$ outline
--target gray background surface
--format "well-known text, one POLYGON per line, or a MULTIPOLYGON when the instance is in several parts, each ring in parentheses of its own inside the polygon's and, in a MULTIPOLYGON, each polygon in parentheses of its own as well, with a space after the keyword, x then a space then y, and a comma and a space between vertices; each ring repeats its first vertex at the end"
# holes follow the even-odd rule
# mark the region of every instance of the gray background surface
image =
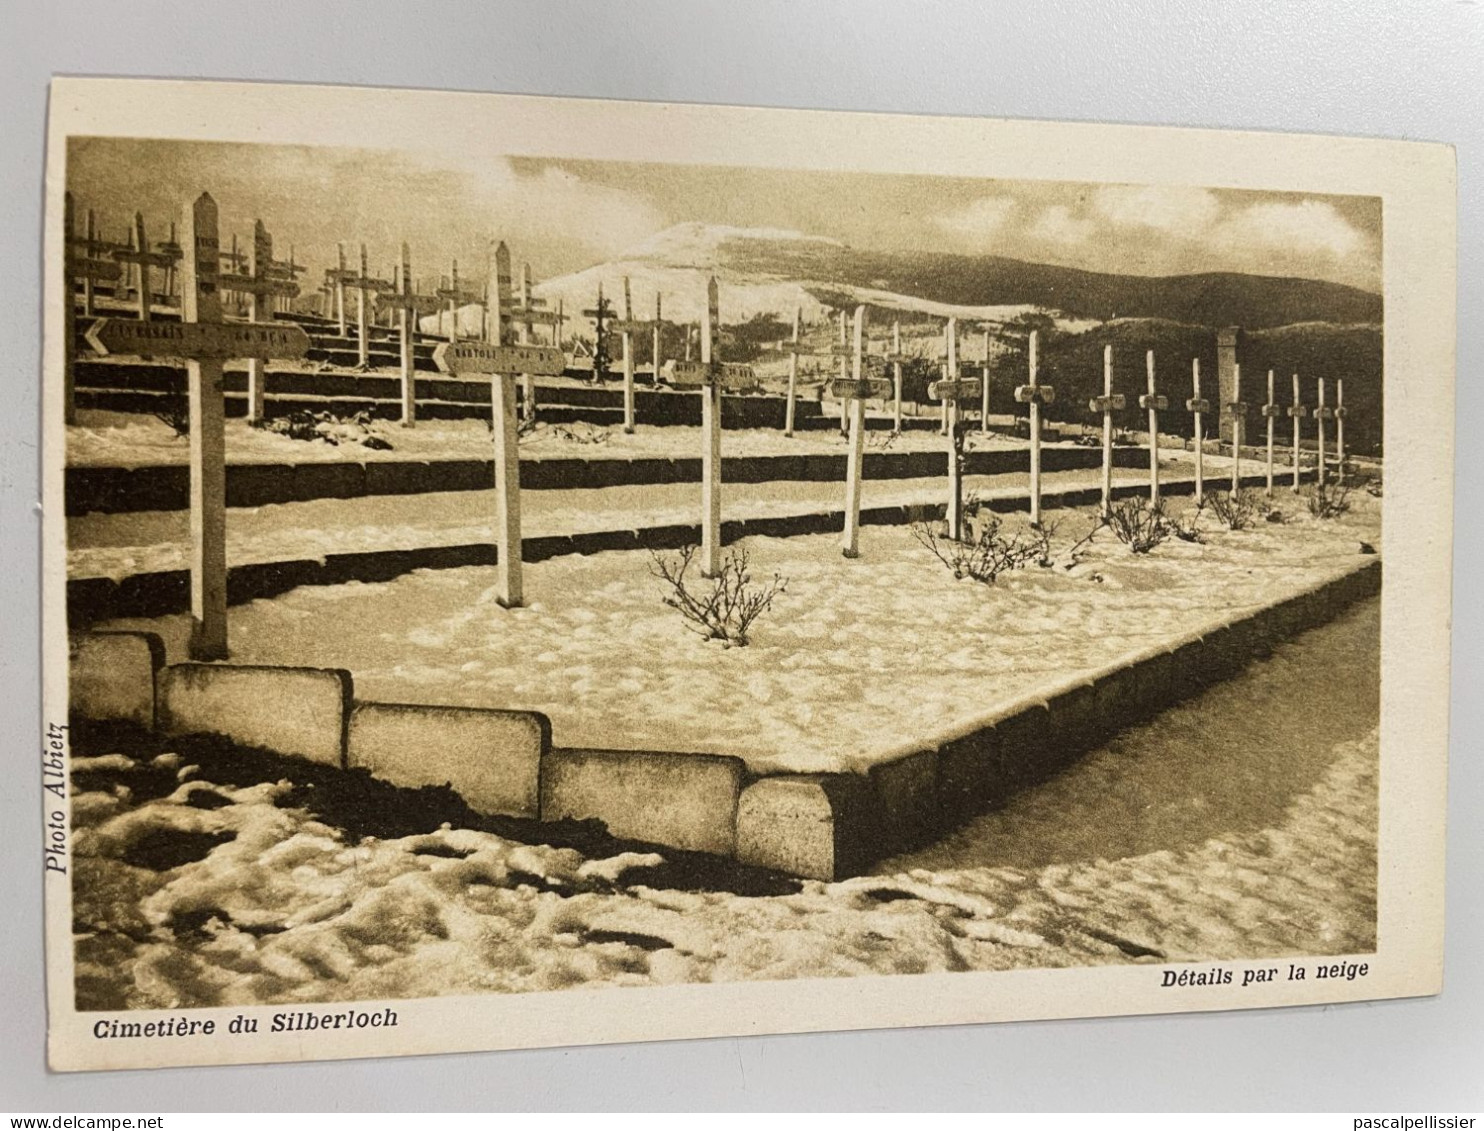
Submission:
POLYGON ((811 1107, 849 1108, 1435 1110, 1484 1107, 1484 893, 1481 889, 1481 624, 1480 447, 1470 445, 1484 419, 1476 373, 1481 357, 1481 98, 1484 10, 1475 0, 1296 4, 1111 0, 1096 4, 854 3, 449 3, 176 4, 134 0, 130 4, 8 3, 0 14, 3 263, 0 309, 0 568, 5 626, 0 638, 0 732, 7 776, 0 797, 0 1111, 811 1107), (1323 132, 1445 141, 1458 146, 1460 198, 1457 515, 1446 992, 1437 999, 1310 1009, 708 1041, 338 1063, 61 1076, 46 1073, 40 911, 39 734, 37 555, 40 222, 47 81, 55 73, 246 79, 1323 132))

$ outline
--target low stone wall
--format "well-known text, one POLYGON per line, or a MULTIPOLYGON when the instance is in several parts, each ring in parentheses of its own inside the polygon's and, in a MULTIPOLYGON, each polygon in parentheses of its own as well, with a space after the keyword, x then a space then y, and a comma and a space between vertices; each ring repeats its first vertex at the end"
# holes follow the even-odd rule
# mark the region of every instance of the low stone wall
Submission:
POLYGON ((861 773, 748 775, 739 757, 650 750, 594 750, 553 748, 549 719, 536 712, 357 702, 349 672, 306 668, 185 663, 165 666, 159 638, 143 633, 99 633, 73 641, 69 682, 71 711, 90 719, 121 719, 172 733, 215 733, 249 746, 329 765, 360 769, 400 786, 448 785, 480 812, 555 821, 596 820, 619 839, 734 857, 746 864, 827 881, 859 873, 879 857, 914 847, 1060 770, 1122 729, 1230 676, 1289 636, 1328 621, 1352 604, 1381 592, 1382 562, 1370 556, 1355 567, 1266 606, 1224 616, 1201 630, 1132 655, 889 753, 861 773))

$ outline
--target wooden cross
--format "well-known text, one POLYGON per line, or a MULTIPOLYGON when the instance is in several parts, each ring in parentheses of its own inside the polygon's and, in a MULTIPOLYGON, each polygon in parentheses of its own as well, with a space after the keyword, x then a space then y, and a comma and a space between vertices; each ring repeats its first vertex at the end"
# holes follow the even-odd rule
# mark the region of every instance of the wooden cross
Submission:
POLYGON ((593 319, 595 323, 595 335, 593 355, 593 382, 600 383, 606 379, 608 358, 605 336, 607 323, 614 319, 614 311, 611 301, 604 297, 601 280, 598 285, 597 300, 594 307, 582 312, 585 317, 593 319))
POLYGON ((97 352, 182 358, 187 362, 190 433, 191 629, 190 656, 198 660, 220 660, 227 655, 225 525, 226 521, 224 401, 222 382, 224 360, 238 358, 276 359, 304 357, 310 343, 303 329, 293 324, 256 325, 223 323, 220 294, 218 207, 210 195, 204 192, 185 212, 182 227, 184 254, 181 264, 182 306, 180 323, 165 323, 106 318, 95 322, 86 339, 97 352))
POLYGON ((169 261, 165 266, 164 294, 168 298, 172 298, 175 294, 175 281, 176 265, 182 257, 182 249, 176 239, 176 224, 172 221, 169 226, 169 237, 166 241, 157 242, 156 251, 167 257, 169 261))
POLYGON ((1193 397, 1186 401, 1187 410, 1193 412, 1193 426, 1195 461, 1195 482, 1194 497, 1198 506, 1203 503, 1204 495, 1203 456, 1203 413, 1209 412, 1211 402, 1201 397, 1199 358, 1192 358, 1193 397))
MULTIPOLYGON (((97 235, 95 213, 91 208, 86 211, 86 225, 84 235, 80 237, 74 234, 75 220, 66 223, 66 254, 68 265, 68 302, 74 301, 72 280, 81 277, 83 281, 83 298, 84 314, 91 318, 95 313, 94 281, 116 282, 123 273, 118 263, 110 258, 115 251, 127 250, 127 246, 100 239, 97 235)), ((72 198, 69 192, 65 197, 69 207, 72 198)))
MULTIPOLYGON (((520 341, 529 344, 534 342, 533 327, 538 324, 550 325, 552 329, 552 345, 560 348, 560 335, 558 324, 562 315, 541 309, 546 301, 532 296, 530 264, 523 262, 520 277, 520 306, 510 306, 511 318, 518 318, 522 326, 520 341)), ((525 373, 521 375, 522 387, 522 414, 527 419, 534 419, 536 407, 535 374, 525 373)), ((507 250, 504 259, 504 286, 497 291, 502 300, 510 299, 510 264, 507 250)))
POLYGON ((1343 379, 1337 378, 1335 384, 1335 406, 1333 410, 1333 415, 1336 422, 1336 445, 1337 475, 1340 482, 1344 482, 1346 475, 1344 435, 1344 425, 1347 413, 1343 403, 1343 379))
MULTIPOLYGON (((270 303, 278 296, 296 296, 299 291, 298 285, 277 268, 287 265, 274 262, 272 239, 261 220, 256 220, 245 274, 219 274, 218 284, 221 289, 249 296, 249 321, 253 323, 273 322, 270 303)), ((265 381, 264 360, 255 358, 248 361, 248 420, 255 422, 264 418, 265 381)))
POLYGON ((1301 443, 1301 421, 1307 414, 1307 408, 1301 400, 1299 375, 1295 372, 1292 377, 1293 402, 1287 413, 1293 422, 1292 473, 1292 491, 1297 494, 1300 489, 1301 467, 1300 447, 1301 443))
POLYGON ((1318 452, 1317 483, 1322 487, 1326 481, 1326 460, 1325 455, 1326 421, 1333 418, 1334 410, 1326 405, 1325 392, 1325 379, 1321 376, 1318 380, 1318 398, 1314 414, 1317 425, 1317 440, 1318 452))
POLYGON ((1139 405, 1148 412, 1149 457, 1150 477, 1150 507, 1158 507, 1160 503, 1159 480, 1159 413, 1168 409, 1168 398, 1156 394, 1155 365, 1153 349, 1146 351, 1147 393, 1139 397, 1139 405))
POLYGON ((401 425, 410 428, 415 426, 415 384, 413 346, 417 318, 422 315, 435 313, 441 309, 441 301, 434 296, 415 293, 411 267, 409 244, 402 242, 400 249, 400 262, 396 271, 395 290, 379 296, 379 302, 396 313, 399 332, 399 373, 400 379, 401 425))
POLYGON ((702 536, 700 553, 703 576, 714 577, 720 573, 721 496, 721 396, 723 388, 748 388, 757 386, 756 376, 750 366, 713 361, 713 339, 719 323, 719 293, 715 276, 708 280, 705 314, 701 326, 699 362, 679 361, 670 363, 671 382, 678 388, 699 388, 702 398, 702 536))
MULTIPOLYGON (((480 302, 484 296, 481 292, 461 287, 457 263, 457 259, 451 261, 451 271, 448 287, 440 286, 435 293, 435 297, 445 302, 450 319, 450 326, 446 337, 450 343, 459 341, 458 320, 458 310, 461 305, 480 302)), ((441 330, 442 314, 440 310, 439 321, 441 330)))
MULTIPOLYGON (((901 351, 900 320, 894 319, 893 323, 892 344, 890 350, 883 359, 892 366, 893 412, 893 435, 900 435, 902 428, 903 364, 911 359, 901 351)), ((988 371, 986 366, 985 380, 987 384, 988 371)))
POLYGON ((91 317, 94 303, 92 289, 94 280, 118 280, 123 270, 116 262, 91 258, 96 251, 114 251, 117 246, 96 239, 94 233, 94 214, 90 209, 87 214, 87 232, 82 238, 75 235, 74 199, 69 191, 64 196, 64 329, 63 337, 64 365, 63 395, 65 424, 76 424, 74 363, 75 358, 76 310, 75 281, 80 276, 84 282, 84 312, 91 317))
POLYGON ((346 289, 354 289, 357 293, 358 348, 358 368, 364 369, 369 368, 369 346, 370 306, 368 296, 390 294, 394 285, 388 280, 370 276, 368 272, 366 244, 360 244, 360 272, 340 279, 341 286, 346 289))
POLYGON ((928 390, 929 397, 942 401, 944 418, 948 420, 948 496, 945 514, 948 538, 957 541, 962 539, 963 529, 962 465, 960 459, 958 430, 959 404, 961 400, 981 395, 982 384, 979 379, 960 377, 958 368, 956 318, 948 318, 946 330, 947 356, 945 378, 929 385, 928 390))
POLYGON ((1241 400, 1241 371, 1240 364, 1233 364, 1233 401, 1227 405, 1232 421, 1233 435, 1232 452, 1231 493, 1234 499, 1240 489, 1241 479, 1241 453, 1245 420, 1249 410, 1249 405, 1241 400))
POLYGON ((985 355, 982 372, 983 384, 981 395, 980 418, 980 433, 984 436, 989 435, 990 396, 991 382, 992 334, 989 329, 984 329, 983 336, 985 355))
POLYGON ((338 326, 338 337, 347 337, 347 323, 345 307, 345 293, 346 283, 356 277, 355 273, 347 269, 343 243, 337 243, 337 268, 325 270, 325 282, 333 287, 336 317, 338 326))
POLYGON ((798 357, 803 356, 816 356, 814 351, 803 348, 801 341, 802 312, 800 308, 796 307, 793 319, 791 337, 785 341, 776 343, 772 346, 776 351, 787 355, 789 359, 787 386, 784 438, 792 438, 795 431, 798 369, 798 357))
POLYGON ((1275 431, 1277 417, 1283 414, 1283 409, 1275 402, 1274 371, 1270 369, 1267 373, 1267 400, 1261 407, 1261 413, 1266 419, 1266 494, 1271 499, 1274 489, 1275 431))
POLYGON ((656 290, 655 303, 655 314, 652 320, 637 319, 633 317, 628 277, 624 277, 624 317, 609 324, 608 329, 610 333, 621 333, 623 342, 624 402, 624 431, 631 434, 634 430, 633 391, 634 354, 633 335, 646 332, 651 333, 652 355, 655 378, 657 383, 662 361, 661 331, 663 327, 673 325, 662 318, 661 294, 656 290))
POLYGON ((1112 393, 1112 347, 1109 343, 1104 349, 1103 380, 1103 394, 1088 401, 1091 411, 1101 413, 1103 418, 1101 502, 1101 514, 1105 519, 1111 515, 1113 414, 1126 408, 1125 395, 1112 393))
POLYGON ((174 260, 168 255, 150 250, 142 213, 136 211, 134 220, 132 247, 113 250, 112 255, 115 261, 130 264, 137 270, 139 282, 137 291, 139 320, 148 321, 151 316, 151 269, 171 266, 174 260))
POLYGON ((457 375, 472 374, 491 377, 495 449, 497 577, 496 598, 506 608, 520 606, 523 602, 518 433, 515 399, 515 379, 522 373, 558 375, 565 371, 567 361, 559 348, 546 345, 496 345, 501 335, 501 313, 497 305, 492 312, 492 342, 442 342, 434 351, 434 362, 441 371, 457 375))
POLYGON ((850 406, 849 453, 847 463, 845 521, 841 554, 852 559, 860 556, 858 549, 863 461, 866 399, 885 395, 890 387, 886 379, 867 376, 864 371, 865 362, 864 337, 865 305, 857 305, 854 314, 852 376, 834 379, 831 394, 850 406))
POLYGON ((1038 332, 1033 330, 1029 336, 1029 383, 1015 388, 1015 400, 1029 405, 1030 459, 1030 509, 1032 525, 1039 526, 1041 518, 1041 445, 1040 406, 1054 403, 1055 393, 1054 387, 1037 384, 1038 370, 1038 332))

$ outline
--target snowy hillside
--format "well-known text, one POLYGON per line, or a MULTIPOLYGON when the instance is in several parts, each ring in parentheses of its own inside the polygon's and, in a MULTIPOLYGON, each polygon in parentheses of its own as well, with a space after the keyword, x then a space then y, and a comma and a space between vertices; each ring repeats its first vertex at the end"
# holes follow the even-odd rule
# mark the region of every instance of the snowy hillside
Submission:
POLYGON ((818 322, 844 296, 855 302, 942 318, 952 316, 974 321, 1004 321, 1045 308, 1029 304, 956 304, 898 292, 884 285, 885 278, 854 277, 856 254, 839 241, 778 229, 747 229, 690 222, 661 231, 611 261, 541 283, 533 291, 553 308, 559 298, 568 312, 591 308, 600 285, 622 313, 623 278, 629 277, 635 317, 651 317, 658 291, 666 319, 695 322, 702 313, 708 278, 714 274, 720 285, 720 312, 723 323, 739 323, 759 313, 770 313, 788 319, 797 308, 806 322, 818 322))

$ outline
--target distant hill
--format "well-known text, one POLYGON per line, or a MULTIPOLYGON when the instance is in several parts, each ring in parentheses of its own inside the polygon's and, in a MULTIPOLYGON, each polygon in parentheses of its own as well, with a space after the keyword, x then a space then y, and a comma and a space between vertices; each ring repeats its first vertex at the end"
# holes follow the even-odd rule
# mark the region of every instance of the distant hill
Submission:
POLYGON ((538 285, 542 298, 564 297, 570 310, 590 305, 600 281, 611 296, 628 275, 639 312, 651 311, 657 289, 675 318, 697 317, 707 275, 715 273, 722 287, 723 321, 740 321, 762 312, 791 318, 793 307, 803 307, 805 320, 814 321, 831 308, 847 302, 866 302, 883 309, 1002 322, 1028 310, 1056 311, 1068 324, 1122 318, 1157 318, 1197 325, 1235 325, 1259 330, 1297 322, 1370 323, 1382 320, 1381 296, 1352 287, 1316 280, 1223 273, 1162 277, 1107 274, 998 257, 921 252, 864 252, 833 240, 771 229, 742 229, 688 222, 665 230, 610 262, 538 285))

